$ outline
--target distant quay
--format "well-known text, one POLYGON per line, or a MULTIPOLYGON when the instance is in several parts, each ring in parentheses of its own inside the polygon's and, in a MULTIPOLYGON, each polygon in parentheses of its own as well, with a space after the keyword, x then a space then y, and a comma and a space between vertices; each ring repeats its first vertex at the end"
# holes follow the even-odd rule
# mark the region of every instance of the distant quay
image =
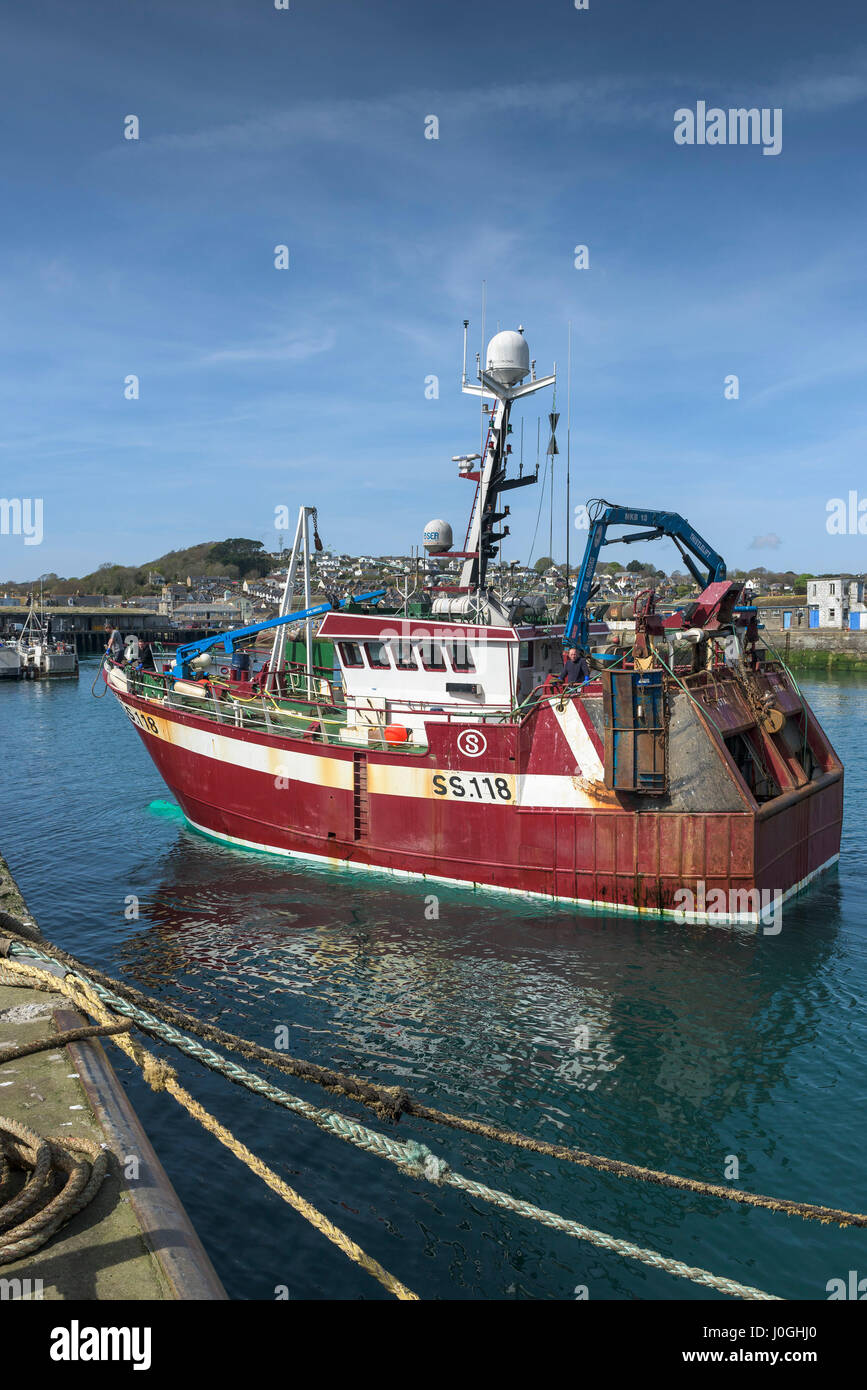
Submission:
POLYGON ((774 644, 789 666, 796 670, 852 670, 867 673, 867 631, 839 629, 810 629, 768 633, 768 640, 774 644))
MULTIPOLYGON (((47 604, 41 611, 46 619, 51 618, 53 636, 74 643, 79 656, 104 652, 109 634, 115 626, 125 636, 132 632, 147 640, 165 643, 194 640, 209 634, 214 628, 210 626, 192 627, 178 627, 166 616, 156 611, 134 607, 72 607, 47 604)), ((15 622, 20 625, 24 611, 20 605, 4 605, 0 602, 0 634, 15 635, 15 622)))

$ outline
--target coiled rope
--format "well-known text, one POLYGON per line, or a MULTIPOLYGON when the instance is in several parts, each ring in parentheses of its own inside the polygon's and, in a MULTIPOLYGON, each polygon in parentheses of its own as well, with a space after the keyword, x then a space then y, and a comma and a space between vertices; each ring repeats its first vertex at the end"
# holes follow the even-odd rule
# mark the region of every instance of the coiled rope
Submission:
POLYGON ((98 1191, 108 1168, 108 1156, 95 1141, 67 1136, 44 1138, 12 1118, 0 1116, 0 1266, 11 1263, 38 1250, 71 1218, 89 1204, 98 1191), (29 1174, 23 1186, 16 1193, 13 1172, 16 1168, 29 1174), (59 1180, 61 1190, 54 1192, 59 1180))
MULTIPOLYGON (((47 1243, 58 1230, 93 1199, 100 1187, 108 1167, 108 1155, 94 1141, 69 1136, 44 1138, 22 1124, 6 1116, 0 1116, 0 1265, 8 1264, 34 1252, 47 1243), (15 1169, 30 1174, 15 1195, 8 1197, 15 1185, 12 1174, 15 1169)), ((1 1049, 0 1065, 43 1051, 54 1050, 68 1043, 98 1036, 128 1032, 133 1025, 131 1020, 122 1019, 76 1028, 52 1035, 49 1039, 1 1049)))

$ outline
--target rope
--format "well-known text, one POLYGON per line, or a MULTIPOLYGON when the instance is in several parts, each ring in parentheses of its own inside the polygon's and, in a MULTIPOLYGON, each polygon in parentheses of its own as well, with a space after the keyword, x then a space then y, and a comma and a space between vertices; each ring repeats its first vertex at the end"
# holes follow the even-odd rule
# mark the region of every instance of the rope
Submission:
MULTIPOLYGON (((417 1300, 417 1296, 398 1280, 315 1207, 291 1187, 201 1105, 180 1083, 173 1068, 130 1038, 117 1033, 114 1039, 117 1044, 141 1069, 145 1081, 155 1091, 166 1090, 189 1114, 316 1229, 399 1300, 417 1300)), ((77 1004, 106 1022, 112 1021, 112 1016, 98 995, 104 992, 85 980, 72 978, 69 989, 64 989, 77 1004)))
POLYGON ((53 1050, 64 1046, 68 1043, 80 1041, 97 1036, 112 1035, 121 1032, 127 1032, 134 1026, 131 1020, 122 1020, 115 1023, 79 1027, 55 1034, 44 1040, 14 1047, 0 1043, 0 1066, 12 1061, 44 1051, 53 1050))
POLYGON ((588 1242, 597 1247, 644 1264, 661 1271, 732 1296, 748 1300, 781 1301, 777 1296, 677 1260, 593 1229, 490 1188, 449 1170, 439 1179, 468 1194, 493 1203, 516 1214, 531 1218, 550 1228, 588 1242))
MULTIPOLYGON (((177 1021, 187 1031, 277 1069, 369 1106, 382 1118, 398 1121, 404 1114, 602 1172, 708 1196, 840 1226, 867 1227, 867 1214, 758 1194, 669 1173, 538 1139, 480 1120, 435 1109, 415 1100, 401 1087, 378 1086, 364 1080, 296 1059, 236 1037, 170 1006, 149 999, 134 988, 114 980, 95 969, 88 970, 63 951, 43 943, 37 950, 29 941, 23 946, 11 941, 10 950, 16 955, 11 968, 23 967, 22 956, 64 961, 79 975, 88 975, 95 988, 107 981, 117 1012, 131 1016, 142 1031, 169 1041, 159 1030, 160 1020, 177 1021), (137 1001, 142 1001, 150 1007, 144 1009, 137 1001)), ((217 1059, 226 1066, 225 1076, 235 1081, 234 1063, 217 1059)), ((202 1060, 193 1049, 187 1054, 202 1060)), ((199 1046, 186 1039, 189 1049, 199 1046)))
POLYGON ((93 680, 91 688, 91 695, 96 699, 105 698, 108 692, 108 686, 104 681, 102 690, 99 695, 95 693, 95 687, 102 674, 106 659, 105 653, 93 680))
MULTIPOLYGON (((131 1020, 115 1018, 98 996, 109 993, 81 978, 69 976, 63 979, 51 978, 51 988, 67 996, 80 1009, 94 1014, 101 1021, 97 1027, 70 1030, 88 1036, 98 1031, 110 1035, 132 1061, 140 1067, 145 1081, 155 1091, 167 1090, 188 1113, 322 1234, 398 1299, 414 1300, 418 1297, 398 1280, 244 1145, 181 1086, 174 1070, 167 1062, 150 1053, 126 1034, 133 1025, 131 1020)), ((63 1221, 67 1220, 86 1203, 82 1200, 78 1205, 65 1203, 62 1216, 45 1227, 36 1246, 17 1239, 7 1260, 16 1259, 45 1243, 63 1221)), ((29 979, 37 976, 38 968, 17 960, 8 963, 7 968, 29 979)), ((29 1139, 39 1145, 50 1144, 53 1151, 59 1141, 44 1141, 26 1130, 29 1139)), ((0 1161, 2 1165, 3 1124, 16 1125, 0 1118, 0 1161)), ((39 1152, 41 1174, 47 1162, 44 1151, 39 1152)), ((63 1035, 59 1035, 44 1046, 57 1046, 63 1035)), ((4 1262, 4 1244, 0 1236, 0 1263, 4 1262)), ((0 1208, 0 1229, 6 1224, 4 1211, 0 1208)), ((63 1166, 64 1156, 57 1153, 54 1161, 63 1166)), ((3 1169, 0 1165, 0 1196, 3 1190, 3 1169)), ((90 1141, 65 1141, 77 1147, 90 1141)), ((88 1188, 87 1201, 94 1193, 88 1188)), ((3 1062, 11 1059, 4 1053, 3 1062)))
POLYGON ((376 1085, 365 1080, 246 1041, 213 1025, 205 1024, 173 1006, 151 999, 133 987, 116 980, 94 967, 87 967, 63 950, 42 941, 38 945, 7 923, 5 927, 7 946, 0 937, 0 958, 23 954, 48 961, 57 961, 77 975, 86 976, 162 1020, 237 1052, 251 1060, 258 1060, 305 1081, 309 1081, 367 1105, 384 1118, 396 1119, 407 1108, 408 1096, 401 1087, 376 1085))
MULTIPOLYGON (((0 1265, 8 1264, 41 1248, 68 1221, 91 1201, 100 1187, 108 1165, 108 1157, 97 1144, 87 1139, 68 1136, 46 1139, 11 1118, 0 1116, 0 1265), (12 1185, 12 1168, 28 1172, 30 1176, 16 1197, 4 1200, 12 1185), (40 1201, 52 1195, 58 1179, 62 1184, 61 1191, 39 1210, 40 1201), (23 1222, 19 1219, 26 1213, 32 1213, 23 1222)), ((134 1025, 128 1019, 109 1024, 90 1025, 55 1034, 44 1040, 18 1046, 0 1045, 0 1065, 43 1051, 54 1050, 68 1043, 99 1035, 126 1032, 134 1025)), ((0 983, 16 970, 15 964, 0 973, 0 983)), ((41 981, 38 987, 55 992, 52 985, 41 981)))
MULTIPOLYGON (((475 1181, 453 1170, 448 1163, 418 1141, 396 1141, 335 1112, 321 1109, 270 1085, 259 1077, 218 1056, 165 1025, 159 1025, 158 1036, 205 1065, 283 1107, 310 1119, 319 1127, 365 1151, 388 1160, 407 1173, 436 1185, 446 1185, 557 1231, 661 1271, 735 1297, 754 1300, 777 1300, 777 1296, 619 1239, 475 1181)), ((156 1090, 167 1089, 185 1108, 293 1206, 304 1201, 214 1119, 178 1082, 173 1068, 124 1036, 115 1036, 115 1041, 142 1069, 146 1081, 156 1090)), ((64 991, 80 1006, 106 1020, 111 1019, 105 996, 133 1017, 139 1012, 106 989, 71 975, 62 982, 64 991)), ((400 1297, 415 1297, 354 1245, 339 1231, 335 1243, 400 1297)), ((327 1236, 326 1219, 306 1202, 304 1215, 327 1236)), ((25 975, 36 969, 15 961, 25 975)))
POLYGON ((94 1141, 69 1136, 45 1138, 13 1119, 0 1115, 0 1266, 11 1263, 38 1250, 78 1212, 88 1205, 99 1190, 108 1168, 108 1155, 94 1141), (12 1178, 12 1169, 22 1170, 30 1175, 16 1195, 8 1196, 14 1185, 12 1178), (53 1193, 58 1180, 62 1184, 59 1192, 53 1193))

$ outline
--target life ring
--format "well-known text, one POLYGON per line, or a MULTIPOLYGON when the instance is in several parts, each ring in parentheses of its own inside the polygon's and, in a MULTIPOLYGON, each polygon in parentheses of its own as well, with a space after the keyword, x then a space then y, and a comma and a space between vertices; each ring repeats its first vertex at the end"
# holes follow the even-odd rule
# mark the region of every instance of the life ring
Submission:
POLYGON ((230 668, 227 666, 221 666, 219 669, 221 675, 225 676, 230 674, 230 668))

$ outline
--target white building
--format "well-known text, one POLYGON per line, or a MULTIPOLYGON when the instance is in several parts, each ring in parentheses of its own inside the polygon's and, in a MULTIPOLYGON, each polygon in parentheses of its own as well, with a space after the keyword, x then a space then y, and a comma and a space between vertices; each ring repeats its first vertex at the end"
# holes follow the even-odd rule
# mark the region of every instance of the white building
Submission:
POLYGON ((866 584, 864 578, 844 575, 823 576, 807 581, 809 621, 810 628, 855 629, 867 629, 867 605, 865 601, 866 584))

